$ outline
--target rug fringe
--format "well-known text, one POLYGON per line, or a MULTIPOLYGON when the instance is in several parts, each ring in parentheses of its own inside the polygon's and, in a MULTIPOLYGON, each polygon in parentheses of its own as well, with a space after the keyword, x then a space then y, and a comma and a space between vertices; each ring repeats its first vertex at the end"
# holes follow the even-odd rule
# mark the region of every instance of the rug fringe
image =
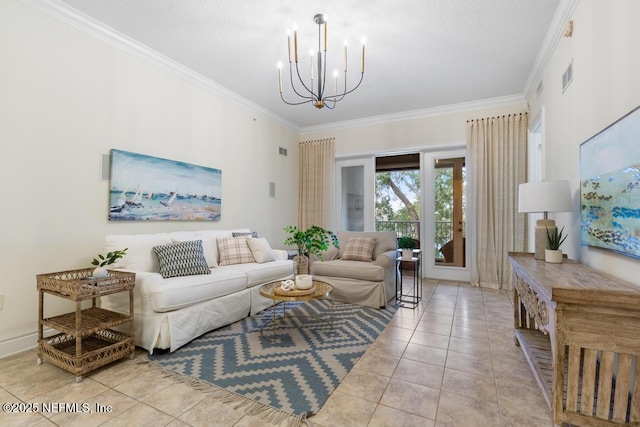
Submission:
POLYGON ((226 390, 208 382, 184 375, 174 371, 165 368, 161 365, 151 360, 145 355, 135 362, 138 363, 147 363, 155 369, 160 370, 165 378, 170 378, 181 382, 205 393, 224 404, 234 405, 233 410, 242 410, 245 415, 258 417, 263 420, 271 424, 277 425, 288 419, 290 420, 289 427, 310 426, 306 414, 295 415, 250 399, 234 392, 226 390))

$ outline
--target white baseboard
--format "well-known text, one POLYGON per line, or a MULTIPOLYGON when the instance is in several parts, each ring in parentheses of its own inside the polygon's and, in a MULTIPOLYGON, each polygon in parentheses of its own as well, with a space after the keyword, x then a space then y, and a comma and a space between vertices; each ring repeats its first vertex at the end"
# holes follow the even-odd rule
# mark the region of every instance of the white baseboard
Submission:
MULTIPOLYGON (((3 341, 0 341, 0 359, 33 349, 37 347, 38 337, 38 332, 3 341)), ((48 328, 43 331, 44 336, 47 337, 55 334, 55 330, 48 328)))

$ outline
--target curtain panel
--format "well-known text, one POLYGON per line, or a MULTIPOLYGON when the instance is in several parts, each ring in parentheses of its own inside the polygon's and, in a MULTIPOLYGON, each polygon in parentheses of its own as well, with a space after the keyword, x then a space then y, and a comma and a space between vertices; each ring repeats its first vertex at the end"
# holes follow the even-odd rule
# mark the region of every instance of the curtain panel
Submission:
POLYGON ((334 177, 335 138, 300 142, 299 153, 299 199, 298 222, 300 228, 305 229, 313 225, 325 228, 331 228, 330 220, 332 212, 333 201, 334 177))
POLYGON ((526 225, 524 215, 517 212, 517 197, 519 184, 525 182, 527 177, 527 158, 528 114, 524 113, 498 117, 494 117, 467 121, 467 140, 469 152, 469 182, 471 187, 468 193, 470 206, 475 206, 475 214, 471 221, 473 227, 471 243, 475 250, 475 256, 470 261, 471 283, 476 286, 504 289, 512 289, 512 270, 508 258, 508 251, 525 251, 524 235, 526 225))

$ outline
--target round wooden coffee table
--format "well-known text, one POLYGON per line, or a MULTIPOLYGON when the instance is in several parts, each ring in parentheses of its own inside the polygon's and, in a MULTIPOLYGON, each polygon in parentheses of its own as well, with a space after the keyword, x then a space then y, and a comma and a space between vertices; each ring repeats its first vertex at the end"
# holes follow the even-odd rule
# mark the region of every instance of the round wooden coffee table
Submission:
POLYGON ((281 320, 285 318, 302 317, 312 318, 320 320, 328 324, 333 330, 333 302, 330 297, 333 290, 332 285, 318 280, 312 280, 313 286, 313 290, 307 292, 300 290, 289 292, 284 292, 277 288, 281 283, 281 281, 270 282, 261 286, 259 291, 262 296, 273 300, 272 310, 273 318, 264 323, 261 327, 261 335, 266 339, 272 342, 276 340, 276 331, 281 320), (313 299, 326 299, 330 302, 329 319, 315 316, 291 315, 286 315, 286 302, 293 302, 308 301, 313 299), (264 335, 264 328, 271 323, 271 338, 264 335), (282 304, 282 316, 276 316, 276 305, 282 304))

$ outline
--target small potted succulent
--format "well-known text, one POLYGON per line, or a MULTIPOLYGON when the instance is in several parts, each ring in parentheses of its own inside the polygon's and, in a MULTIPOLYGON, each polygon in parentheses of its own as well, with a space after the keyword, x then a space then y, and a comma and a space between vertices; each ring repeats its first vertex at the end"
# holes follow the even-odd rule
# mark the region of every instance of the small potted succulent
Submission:
POLYGON ((562 263, 563 257, 562 249, 560 251, 560 247, 567 237, 567 235, 563 235, 564 226, 559 232, 556 226, 552 229, 547 228, 547 235, 548 239, 549 249, 545 249, 545 261, 551 263, 562 263))
POLYGON ((93 277, 98 278, 103 278, 108 276, 108 272, 105 266, 110 265, 114 263, 125 255, 128 248, 124 248, 126 249, 109 252, 105 255, 99 254, 98 257, 93 259, 92 265, 97 266, 93 271, 93 277))
POLYGON ((412 238, 407 236, 403 236, 398 239, 398 248, 402 249, 402 259, 411 259, 413 255, 413 250, 416 246, 416 241, 412 238))

